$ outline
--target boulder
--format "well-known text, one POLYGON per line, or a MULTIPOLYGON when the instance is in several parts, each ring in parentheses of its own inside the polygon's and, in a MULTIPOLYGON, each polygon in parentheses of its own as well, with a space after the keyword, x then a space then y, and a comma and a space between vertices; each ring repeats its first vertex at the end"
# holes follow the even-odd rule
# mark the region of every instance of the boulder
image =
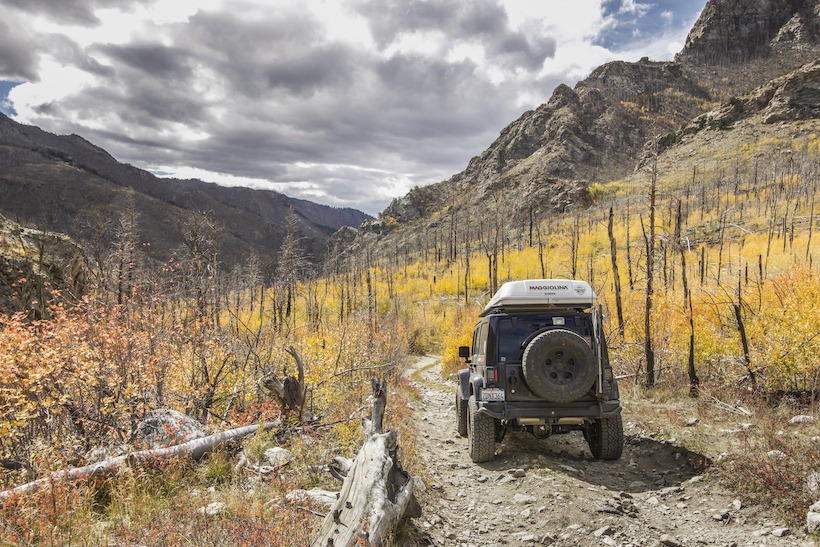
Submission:
POLYGON ((289 450, 279 447, 274 447, 269 449, 265 450, 264 454, 266 459, 270 465, 275 468, 281 467, 288 464, 289 462, 293 460, 294 456, 289 450))
POLYGON ((820 502, 815 502, 809 509, 806 519, 806 526, 808 533, 813 534, 820 532, 820 502))
POLYGON ((186 415, 172 409, 157 409, 148 413, 143 421, 138 425, 135 433, 134 444, 140 448, 158 448, 176 445, 207 436, 208 432, 200 422, 186 415))

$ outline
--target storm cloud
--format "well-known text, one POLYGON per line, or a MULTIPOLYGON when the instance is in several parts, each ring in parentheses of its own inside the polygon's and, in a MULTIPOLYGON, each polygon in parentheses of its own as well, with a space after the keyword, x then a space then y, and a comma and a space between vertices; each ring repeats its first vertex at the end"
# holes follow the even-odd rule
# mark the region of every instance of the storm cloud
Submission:
MULTIPOLYGON (((489 145, 506 125, 524 112, 548 100, 555 86, 586 74, 598 64, 619 57, 618 51, 601 46, 610 31, 625 37, 623 25, 641 16, 661 18, 647 3, 578 0, 568 14, 554 4, 518 0, 349 0, 260 2, 253 0, 179 0, 173 3, 120 0, 10 0, 0 21, 0 79, 17 84, 0 103, 12 106, 17 120, 57 133, 76 133, 107 150, 119 160, 183 179, 192 176, 224 184, 276 189, 293 196, 338 206, 352 206, 374 214, 412 187, 449 178, 489 145), (563 26, 588 21, 583 33, 563 26)), ((678 17, 672 0, 663 0, 664 40, 676 28, 681 42, 691 21, 678 17)), ((657 45, 650 41, 629 54, 637 58, 657 45)))

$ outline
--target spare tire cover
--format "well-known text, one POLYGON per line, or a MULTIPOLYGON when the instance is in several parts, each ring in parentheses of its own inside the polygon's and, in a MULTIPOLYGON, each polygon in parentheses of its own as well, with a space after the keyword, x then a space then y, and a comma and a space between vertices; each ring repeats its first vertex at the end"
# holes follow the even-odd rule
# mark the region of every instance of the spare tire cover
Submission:
POLYGON ((549 401, 557 403, 566 403, 579 399, 589 391, 596 379, 596 371, 594 353, 589 344, 578 334, 564 329, 552 329, 537 335, 526 347, 523 354, 522 363, 524 378, 533 393, 549 401))

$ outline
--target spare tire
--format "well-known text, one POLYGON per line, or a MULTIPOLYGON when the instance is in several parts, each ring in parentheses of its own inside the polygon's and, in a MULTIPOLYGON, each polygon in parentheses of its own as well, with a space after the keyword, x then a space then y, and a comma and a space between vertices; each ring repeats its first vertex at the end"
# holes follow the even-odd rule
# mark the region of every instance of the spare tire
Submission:
POLYGON ((550 402, 565 403, 577 400, 586 394, 594 384, 597 374, 593 349, 582 337, 571 331, 563 329, 553 329, 543 332, 532 339, 525 349, 522 358, 522 367, 525 380, 532 392, 550 402))

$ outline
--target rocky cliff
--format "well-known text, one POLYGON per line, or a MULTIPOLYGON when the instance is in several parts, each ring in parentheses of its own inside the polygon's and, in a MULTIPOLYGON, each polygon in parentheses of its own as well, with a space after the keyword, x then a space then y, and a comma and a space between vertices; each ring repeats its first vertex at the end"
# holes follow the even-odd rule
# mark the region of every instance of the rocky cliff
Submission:
POLYGON ((710 0, 674 62, 612 62, 598 68, 573 88, 560 84, 547 103, 523 114, 503 130, 489 148, 471 160, 465 170, 438 184, 416 189, 393 202, 382 214, 393 226, 435 224, 443 211, 461 211, 476 219, 490 202, 509 219, 519 219, 533 209, 558 211, 583 204, 584 190, 591 182, 608 182, 628 175, 639 165, 647 143, 663 136, 667 147, 683 127, 703 122, 698 116, 715 111, 711 119, 726 124, 731 117, 754 107, 763 97, 736 98, 772 81, 772 86, 758 92, 768 97, 769 119, 789 119, 793 116, 816 116, 816 92, 810 83, 815 70, 811 67, 786 82, 773 81, 820 56, 820 3, 816 0, 710 0))

